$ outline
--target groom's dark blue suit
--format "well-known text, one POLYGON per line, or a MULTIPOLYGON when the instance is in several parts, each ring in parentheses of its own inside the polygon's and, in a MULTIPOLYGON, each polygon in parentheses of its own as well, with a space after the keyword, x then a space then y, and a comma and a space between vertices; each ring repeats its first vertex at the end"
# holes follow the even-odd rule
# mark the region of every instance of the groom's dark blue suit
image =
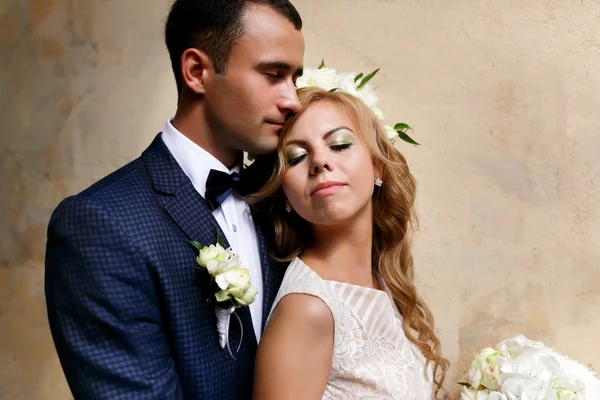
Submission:
MULTIPOLYGON (((186 240, 194 240, 206 244, 215 242, 217 223, 207 205, 170 153, 159 134, 141 157, 96 183, 85 191, 62 202, 52 216, 48 232, 45 285, 49 321, 58 354, 70 387, 76 399, 242 399, 251 397, 253 368, 257 344, 248 307, 237 309, 244 326, 244 339, 235 360, 219 347, 214 308, 206 299, 211 295, 206 274, 196 269, 196 251, 186 240)), ((257 226, 264 284, 263 327, 284 273, 284 267, 270 262, 260 221, 255 221, 257 226)), ((233 318, 230 333, 232 347, 236 348, 241 332, 233 318)))

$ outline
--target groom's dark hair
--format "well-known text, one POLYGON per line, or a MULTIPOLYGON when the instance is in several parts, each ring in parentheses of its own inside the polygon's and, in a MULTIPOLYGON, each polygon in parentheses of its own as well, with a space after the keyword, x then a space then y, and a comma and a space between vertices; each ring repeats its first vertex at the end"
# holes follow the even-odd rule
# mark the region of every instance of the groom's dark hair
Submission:
POLYGON ((287 0, 175 0, 171 8, 165 27, 165 39, 177 85, 179 92, 182 87, 181 64, 180 59, 184 51, 189 48, 196 48, 204 52, 211 60, 217 73, 226 73, 229 57, 233 44, 244 34, 243 15, 247 7, 251 5, 266 5, 291 22, 298 31, 302 29, 302 20, 296 8, 287 0))

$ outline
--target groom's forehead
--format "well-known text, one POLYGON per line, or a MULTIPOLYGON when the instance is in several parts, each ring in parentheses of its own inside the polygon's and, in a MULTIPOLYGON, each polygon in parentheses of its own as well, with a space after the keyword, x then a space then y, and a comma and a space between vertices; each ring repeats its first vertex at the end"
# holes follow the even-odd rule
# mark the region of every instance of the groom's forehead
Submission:
POLYGON ((301 45, 303 51, 304 41, 302 32, 296 28, 289 20, 269 7, 265 6, 255 6, 249 8, 243 19, 243 30, 239 42, 252 42, 258 45, 273 46, 289 46, 295 42, 296 45, 301 45))

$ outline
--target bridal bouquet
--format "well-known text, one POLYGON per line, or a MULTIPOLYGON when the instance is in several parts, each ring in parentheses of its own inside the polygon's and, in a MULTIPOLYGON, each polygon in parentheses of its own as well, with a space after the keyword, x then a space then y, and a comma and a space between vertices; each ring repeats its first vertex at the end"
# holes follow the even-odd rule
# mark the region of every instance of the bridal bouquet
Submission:
MULTIPOLYGON (((317 69, 305 69, 303 75, 297 79, 296 86, 298 89, 309 86, 314 86, 319 87, 328 91, 339 91, 347 93, 357 97, 367 105, 377 116, 381 121, 385 120, 383 114, 377 106, 378 98, 375 92, 375 88, 370 81, 378 73, 379 68, 367 75, 360 73, 339 73, 334 69, 326 67, 323 60, 321 64, 317 69)), ((413 130, 407 123, 398 123, 393 126, 385 125, 386 132, 393 144, 398 137, 406 142, 417 145, 419 144, 408 136, 407 132, 413 130)))
POLYGON ((494 348, 486 348, 476 355, 466 374, 466 382, 461 382, 463 389, 460 400, 600 400, 600 380, 596 377, 596 373, 575 361, 571 360, 539 342, 528 340, 525 336, 519 335, 514 338, 502 341, 494 348))

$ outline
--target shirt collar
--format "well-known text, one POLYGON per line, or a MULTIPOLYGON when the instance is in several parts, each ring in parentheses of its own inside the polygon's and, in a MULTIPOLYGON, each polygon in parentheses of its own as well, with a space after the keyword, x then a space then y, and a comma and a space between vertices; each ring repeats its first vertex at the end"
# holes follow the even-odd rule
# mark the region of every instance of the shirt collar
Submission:
POLYGON ((171 123, 172 119, 168 119, 166 123, 161 138, 177 162, 200 195, 204 198, 206 189, 206 180, 211 169, 213 169, 227 173, 240 172, 241 168, 239 164, 231 169, 228 168, 211 154, 199 146, 175 128, 171 123))

